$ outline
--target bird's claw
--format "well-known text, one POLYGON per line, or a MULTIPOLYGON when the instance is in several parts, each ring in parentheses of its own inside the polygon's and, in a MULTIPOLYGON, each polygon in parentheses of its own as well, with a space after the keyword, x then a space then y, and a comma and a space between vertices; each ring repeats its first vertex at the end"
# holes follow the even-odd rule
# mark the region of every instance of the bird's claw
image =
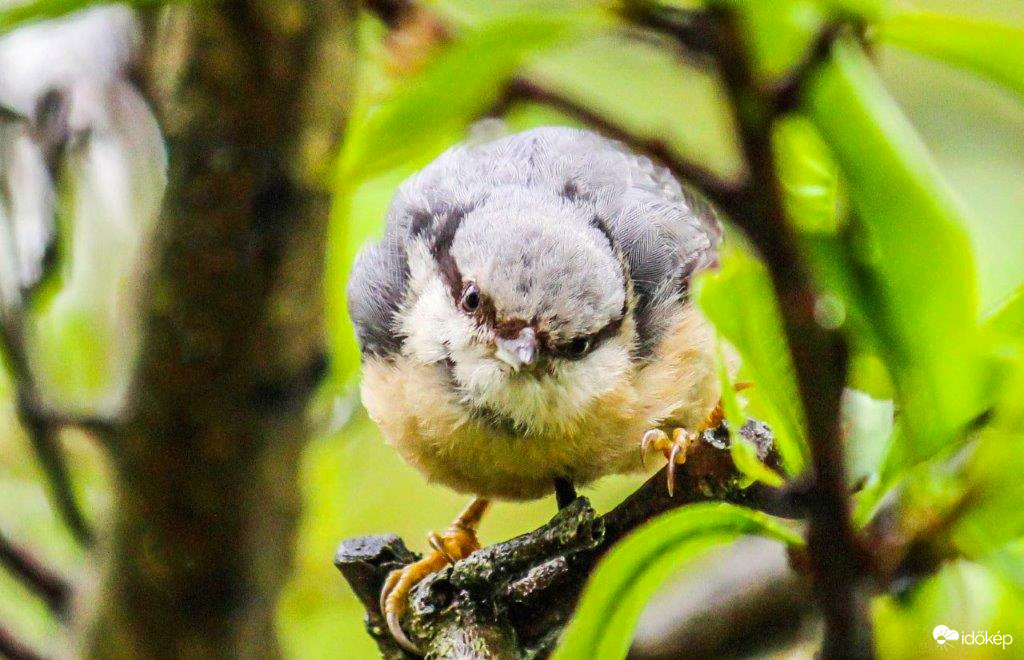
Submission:
POLYGON ((436 532, 431 532, 428 536, 428 545, 436 552, 441 554, 448 563, 454 563, 458 560, 454 556, 449 553, 446 547, 444 538, 436 532))
POLYGON ((407 608, 409 594, 419 582, 448 565, 465 558, 480 547, 474 528, 487 505, 485 500, 476 500, 443 534, 431 533, 427 538, 432 551, 422 559, 393 571, 387 576, 380 595, 380 608, 389 631, 398 645, 413 654, 422 655, 418 647, 407 636, 401 626, 401 620, 407 608))
POLYGON ((651 451, 661 451, 668 462, 667 469, 667 490, 670 497, 674 496, 674 487, 676 466, 684 464, 690 449, 694 444, 698 436, 682 428, 674 428, 671 439, 665 431, 658 429, 651 429, 645 433, 641 442, 641 452, 642 462, 647 453, 651 451))
POLYGON ((421 654, 419 649, 407 636, 401 626, 401 619, 407 608, 407 599, 413 587, 429 575, 443 568, 448 562, 447 557, 435 550, 421 560, 392 571, 388 576, 381 591, 380 606, 388 628, 396 643, 404 649, 417 655, 421 654))

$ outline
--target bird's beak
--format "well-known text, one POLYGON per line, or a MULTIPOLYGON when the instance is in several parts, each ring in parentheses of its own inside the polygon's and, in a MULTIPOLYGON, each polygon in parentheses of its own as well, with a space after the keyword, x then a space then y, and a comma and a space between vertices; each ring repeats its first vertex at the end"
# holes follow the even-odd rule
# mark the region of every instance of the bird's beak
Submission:
POLYGON ((530 327, 522 329, 514 339, 497 338, 495 356, 517 371, 524 366, 529 366, 536 362, 538 355, 537 338, 534 329, 530 327))

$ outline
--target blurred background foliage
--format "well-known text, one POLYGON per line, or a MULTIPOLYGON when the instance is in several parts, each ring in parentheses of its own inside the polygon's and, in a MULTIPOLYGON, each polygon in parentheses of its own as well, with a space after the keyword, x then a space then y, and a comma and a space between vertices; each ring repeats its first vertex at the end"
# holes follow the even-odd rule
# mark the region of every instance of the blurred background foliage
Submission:
MULTIPOLYGON (((952 522, 948 539, 958 555, 931 578, 873 603, 879 652, 889 659, 940 654, 930 637, 934 625, 1020 634, 1015 648, 995 657, 1024 657, 1024 478, 1024 376, 1021 346, 1024 312, 1011 302, 1024 281, 1024 41, 1024 6, 1016 0, 902 0, 886 2, 751 3, 745 30, 761 75, 771 78, 788 69, 821 22, 812 6, 847 6, 882 15, 929 11, 979 20, 974 39, 943 39, 942 23, 903 18, 881 23, 875 52, 880 81, 852 56, 844 73, 887 87, 897 105, 864 109, 850 103, 842 75, 818 77, 811 88, 807 118, 790 118, 776 128, 777 157, 791 215, 818 280, 833 293, 821 310, 824 321, 849 328, 854 355, 845 410, 857 522, 868 525, 892 486, 901 487, 900 525, 934 526, 969 493, 970 510, 952 522), (932 156, 903 141, 896 152, 865 118, 876 111, 893 118, 903 112, 932 156), (850 240, 895 295, 882 310, 876 290, 851 290, 850 240), (871 199, 877 177, 898 176, 906 196, 871 199), (995 411, 964 452, 963 426, 987 407, 995 411), (850 216, 876 229, 866 247, 850 216), (914 50, 961 64, 963 69, 925 57, 914 50), (977 320, 995 319, 978 333, 977 320)), ((392 531, 412 540, 444 525, 464 499, 426 481, 383 443, 357 401, 358 355, 345 311, 344 282, 361 243, 379 234, 391 194, 404 178, 468 134, 470 123, 498 105, 504 79, 520 73, 642 136, 664 140, 672 150, 731 180, 743 170, 726 100, 713 75, 679 58, 664 42, 627 35, 599 3, 546 0, 439 0, 423 3, 451 25, 456 39, 417 60, 417 49, 390 42, 386 25, 366 14, 360 25, 359 89, 347 140, 335 165, 336 195, 330 235, 328 305, 334 370, 316 406, 323 432, 307 448, 303 466, 304 511, 292 580, 280 604, 279 626, 287 654, 294 658, 371 658, 377 652, 362 628, 362 610, 329 562, 342 537, 392 531)), ((765 273, 730 229, 723 272, 703 283, 698 299, 721 333, 746 359, 738 380, 753 380, 744 413, 769 421, 778 433, 788 475, 797 474, 807 458, 801 411, 765 273)), ((101 399, 113 385, 109 364, 122 339, 100 300, 131 284, 131 269, 101 242, 92 241, 92 264, 110 275, 65 292, 74 315, 55 304, 40 304, 40 368, 61 397, 74 404, 101 399)), ((16 422, 9 383, 4 382, 0 412, 0 517, 5 533, 41 550, 44 558, 88 583, 90 568, 48 506, 35 463, 16 422)), ((0 571, 0 617, 39 649, 60 649, 59 628, 20 585, 0 571)), ((89 441, 68 434, 76 481, 91 512, 101 517, 109 504, 104 465, 89 441)), ((480 531, 484 544, 501 540, 546 522, 555 508, 552 500, 499 506, 480 531)), ((579 122, 546 105, 514 102, 503 116, 509 130, 579 122)), ((699 542, 681 541, 676 561, 741 533, 756 531, 742 514, 699 542)), ((604 511, 641 483, 640 478, 615 477, 585 492, 604 511)), ((587 627, 611 615, 588 600, 587 627)), ((992 648, 962 647, 961 657, 987 657, 992 648)), ((649 590, 676 569, 678 562, 662 565, 649 590)), ((768 535, 795 543, 790 532, 767 525, 768 535)), ((775 479, 751 467, 751 478, 775 479)), ((676 521, 675 534, 692 523, 676 521)))

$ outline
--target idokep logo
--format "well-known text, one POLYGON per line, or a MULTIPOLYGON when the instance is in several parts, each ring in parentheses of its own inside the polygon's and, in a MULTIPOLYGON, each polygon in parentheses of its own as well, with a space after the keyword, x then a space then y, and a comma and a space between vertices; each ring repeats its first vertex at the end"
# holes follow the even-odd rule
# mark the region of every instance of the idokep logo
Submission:
POLYGON ((933 629, 933 637, 938 645, 946 650, 958 643, 969 646, 982 645, 1000 646, 1004 649, 1013 642, 1013 637, 1009 634, 1003 634, 999 631, 993 634, 985 631, 959 632, 940 624, 933 629))
POLYGON ((947 650, 950 644, 959 639, 959 633, 955 630, 950 629, 946 626, 940 624, 933 629, 933 637, 938 644, 947 650))

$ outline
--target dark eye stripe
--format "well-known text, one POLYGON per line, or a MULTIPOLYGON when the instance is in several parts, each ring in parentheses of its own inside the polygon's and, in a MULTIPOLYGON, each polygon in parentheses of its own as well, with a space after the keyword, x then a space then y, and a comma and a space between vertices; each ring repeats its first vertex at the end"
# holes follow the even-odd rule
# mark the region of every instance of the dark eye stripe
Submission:
POLYGON ((610 247, 613 254, 617 254, 617 247, 615 238, 613 234, 604 219, 597 215, 596 215, 590 220, 590 225, 600 231, 608 241, 610 247))
POLYGON ((594 351, 597 347, 610 338, 616 335, 621 327, 627 310, 624 309, 622 314, 595 332, 584 336, 576 337, 569 341, 554 346, 552 352, 554 356, 566 359, 577 360, 582 358, 594 351), (587 340, 587 347, 582 353, 578 353, 573 350, 573 343, 580 339, 587 340))
POLYGON ((437 263, 441 275, 448 287, 454 300, 458 302, 463 287, 462 275, 454 258, 451 254, 451 248, 458 230, 464 218, 471 208, 461 207, 450 210, 445 219, 437 227, 431 247, 431 253, 437 263))

